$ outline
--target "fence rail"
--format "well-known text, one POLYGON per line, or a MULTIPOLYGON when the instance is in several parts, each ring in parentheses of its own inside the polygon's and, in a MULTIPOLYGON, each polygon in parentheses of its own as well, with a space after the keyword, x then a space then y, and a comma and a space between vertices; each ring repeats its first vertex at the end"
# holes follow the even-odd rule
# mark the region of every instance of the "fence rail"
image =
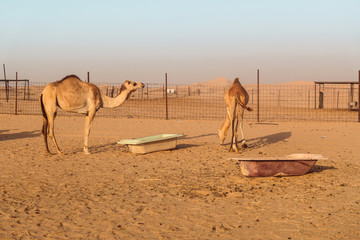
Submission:
MULTIPOLYGON (((256 111, 244 113, 247 121, 257 121, 259 115, 259 121, 330 121, 353 122, 358 121, 359 97, 359 85, 355 84, 351 86, 327 84, 320 89, 315 89, 315 83, 309 83, 300 85, 288 84, 260 84, 258 99, 257 85, 244 85, 250 96, 248 105, 256 111)), ((127 101, 118 108, 110 109, 100 109, 96 116, 111 117, 146 118, 166 119, 166 94, 168 98, 168 119, 207 119, 211 120, 224 119, 226 111, 223 96, 227 87, 203 84, 183 85, 169 84, 166 90, 164 84, 146 84, 144 88, 133 93, 127 101)), ((17 89, 17 114, 30 115, 41 115, 38 97, 47 83, 30 83, 30 87, 20 82, 17 89)), ((15 114, 15 82, 10 82, 6 89, 4 85, 0 85, 0 114, 15 114)), ((114 98, 120 91, 121 84, 107 83, 98 83, 97 85, 103 93, 114 98)), ((58 116, 70 116, 75 114, 58 110, 58 116)))

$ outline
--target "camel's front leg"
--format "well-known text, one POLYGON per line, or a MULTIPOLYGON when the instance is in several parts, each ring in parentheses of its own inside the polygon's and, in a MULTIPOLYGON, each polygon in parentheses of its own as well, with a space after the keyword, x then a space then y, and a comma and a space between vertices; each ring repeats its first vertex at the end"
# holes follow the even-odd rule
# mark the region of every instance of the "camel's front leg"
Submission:
POLYGON ((48 115, 48 135, 53 142, 55 146, 58 153, 59 154, 63 154, 59 148, 57 142, 55 138, 54 131, 54 126, 55 114, 51 115, 48 115))
POLYGON ((85 117, 85 121, 84 138, 84 148, 83 150, 85 154, 90 154, 89 150, 88 149, 88 141, 90 132, 90 128, 93 120, 95 116, 95 111, 89 111, 87 115, 85 117))

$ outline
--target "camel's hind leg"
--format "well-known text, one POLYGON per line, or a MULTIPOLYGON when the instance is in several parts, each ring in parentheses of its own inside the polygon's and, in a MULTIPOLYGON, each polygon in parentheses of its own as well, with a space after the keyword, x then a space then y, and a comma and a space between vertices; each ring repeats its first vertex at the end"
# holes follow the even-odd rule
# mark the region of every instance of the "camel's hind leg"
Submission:
POLYGON ((225 139, 227 135, 228 130, 231 124, 229 108, 227 108, 226 118, 220 129, 218 131, 218 135, 220 139, 220 144, 223 144, 225 139))
POLYGON ((239 117, 240 119, 240 129, 242 138, 241 140, 242 146, 243 148, 247 148, 246 140, 244 134, 243 124, 244 120, 244 110, 242 107, 241 112, 239 117))
POLYGON ((56 115, 57 108, 56 101, 56 96, 53 91, 54 90, 50 87, 46 87, 40 97, 40 102, 43 115, 43 126, 42 133, 44 137, 45 146, 46 154, 50 154, 47 141, 47 134, 49 137, 53 142, 55 146, 58 153, 62 155, 62 153, 59 148, 54 135, 54 122, 56 115))
POLYGON ((50 153, 47 140, 48 126, 48 121, 46 117, 43 117, 43 121, 42 134, 44 140, 45 146, 45 151, 47 155, 51 155, 51 151, 50 153))
POLYGON ((234 123, 235 127, 234 128, 235 130, 234 135, 234 139, 233 148, 236 153, 239 153, 237 142, 238 143, 237 135, 238 137, 238 130, 239 120, 238 115, 236 115, 234 123))
POLYGON ((229 151, 231 151, 233 150, 238 153, 237 144, 237 135, 236 130, 238 122, 236 110, 237 109, 237 105, 234 98, 234 101, 231 107, 229 113, 230 111, 231 129, 231 139, 229 151))
MULTIPOLYGON (((46 91, 40 94, 39 101, 41 107, 43 118, 43 125, 42 130, 41 132, 44 140, 45 146, 45 151, 47 155, 51 155, 51 153, 49 150, 48 142, 47 140, 49 128, 48 114, 49 110, 53 109, 54 109, 52 106, 51 108, 52 103, 50 106, 50 109, 49 108, 48 110, 49 106, 45 107, 47 105, 43 102, 49 102, 48 98, 44 99, 44 94, 46 94, 46 91)), ((56 102, 55 104, 55 111, 56 111, 56 102)), ((55 113, 51 113, 52 115, 55 113)), ((51 100, 51 98, 49 99, 51 100)), ((50 101, 51 102, 53 101, 50 101)))
POLYGON ((88 149, 88 141, 90 132, 90 128, 93 120, 95 116, 95 110, 90 110, 86 116, 85 119, 84 139, 84 153, 86 154, 90 154, 89 150, 88 149))

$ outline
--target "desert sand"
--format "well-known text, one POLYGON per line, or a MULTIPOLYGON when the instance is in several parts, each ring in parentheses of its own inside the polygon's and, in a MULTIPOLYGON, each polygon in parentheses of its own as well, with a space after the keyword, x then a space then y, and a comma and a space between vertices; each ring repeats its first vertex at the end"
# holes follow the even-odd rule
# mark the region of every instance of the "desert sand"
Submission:
MULTIPOLYGON (((244 128, 249 147, 238 154, 227 152, 229 138, 224 146, 219 144, 217 132, 222 120, 167 120, 145 119, 95 118, 89 142, 91 155, 86 155, 82 152, 84 119, 76 116, 58 117, 55 122, 55 133, 60 147, 65 154, 46 156, 40 132, 42 124, 41 116, 0 115, 0 239, 360 239, 360 172, 359 123, 301 122, 260 123, 246 122, 244 128), (294 153, 308 153, 321 154, 329 159, 318 161, 310 172, 302 176, 255 178, 246 177, 241 174, 238 162, 228 159, 232 157, 259 156, 285 156, 294 153), (116 144, 120 139, 143 137, 163 133, 181 133, 186 136, 179 139, 177 149, 139 155, 131 153, 126 146, 116 144)), ((55 153, 54 147, 50 142, 50 150, 55 153)))

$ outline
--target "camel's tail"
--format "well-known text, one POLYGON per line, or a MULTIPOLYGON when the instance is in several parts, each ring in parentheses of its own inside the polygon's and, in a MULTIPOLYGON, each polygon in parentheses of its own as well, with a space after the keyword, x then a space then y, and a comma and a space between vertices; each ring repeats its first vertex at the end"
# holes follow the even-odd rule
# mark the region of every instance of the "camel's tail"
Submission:
POLYGON ((248 111, 253 111, 253 109, 249 107, 246 106, 241 100, 239 96, 240 95, 236 95, 236 99, 239 105, 248 111))
POLYGON ((47 120, 47 116, 45 110, 43 100, 43 94, 41 93, 39 97, 39 100, 40 104, 43 117, 47 120))

